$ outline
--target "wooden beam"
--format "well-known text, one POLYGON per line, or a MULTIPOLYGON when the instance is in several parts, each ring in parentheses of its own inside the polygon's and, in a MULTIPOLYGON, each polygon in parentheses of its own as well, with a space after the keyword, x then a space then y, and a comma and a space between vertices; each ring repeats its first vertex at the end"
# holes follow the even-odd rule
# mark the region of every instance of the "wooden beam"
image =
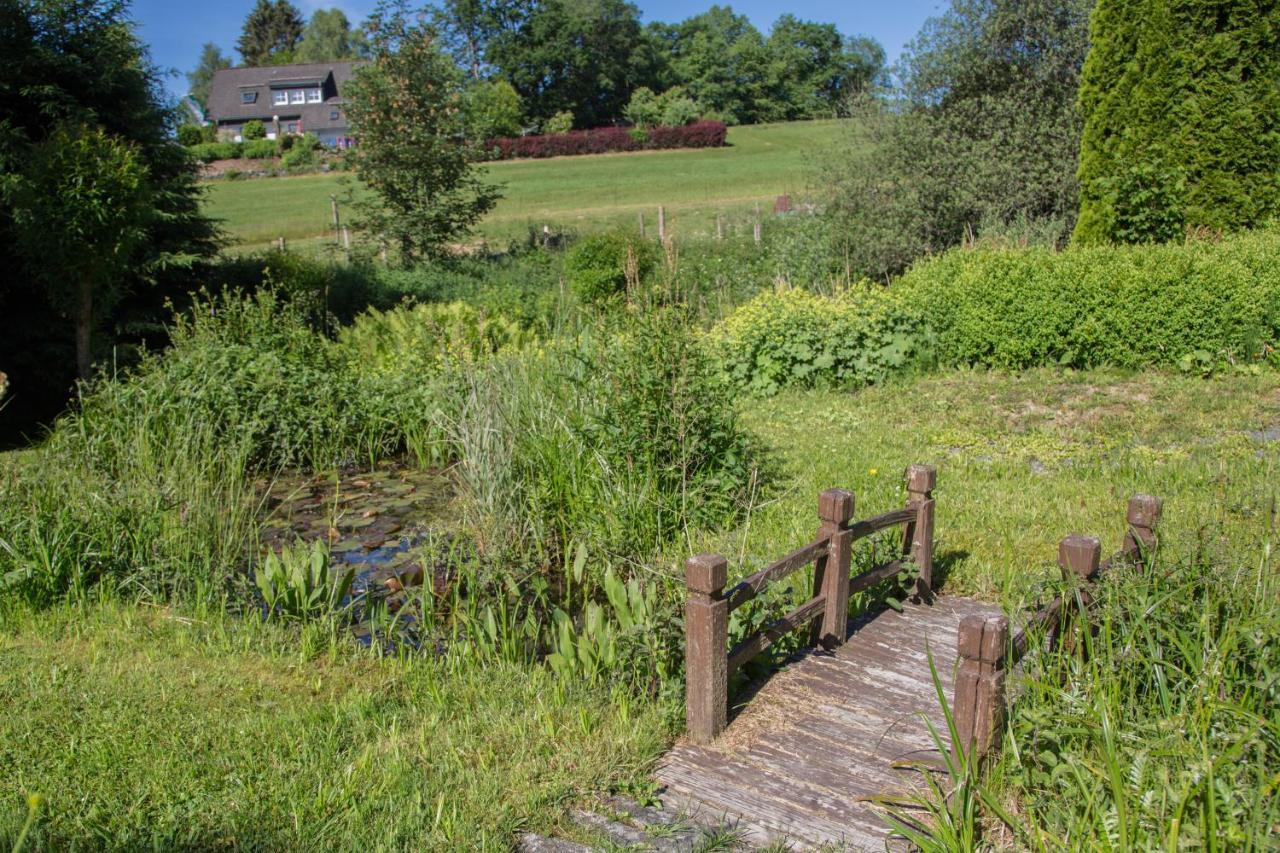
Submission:
POLYGON ((708 744, 722 732, 727 724, 727 698, 728 676, 726 651, 728 628, 728 608, 722 594, 727 578, 727 561, 721 555, 701 554, 690 558, 686 564, 686 582, 688 597, 685 608, 686 654, 686 717, 689 736, 694 743, 708 744))

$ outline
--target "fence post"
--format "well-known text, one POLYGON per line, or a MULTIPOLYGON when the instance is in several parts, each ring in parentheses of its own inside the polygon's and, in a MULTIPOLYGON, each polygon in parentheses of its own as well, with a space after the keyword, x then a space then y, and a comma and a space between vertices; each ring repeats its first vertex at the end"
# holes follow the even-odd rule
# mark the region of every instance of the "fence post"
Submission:
POLYGON ((844 642, 847 624, 851 555, 851 532, 843 529, 853 515, 855 500, 853 493, 843 489, 829 489, 821 493, 819 500, 820 525, 817 537, 830 537, 828 552, 816 560, 814 578, 814 594, 823 596, 825 600, 823 616, 817 627, 815 642, 830 649, 844 642))
POLYGON ((931 494, 936 485, 936 470, 933 466, 914 464, 907 469, 906 478, 908 494, 908 507, 916 507, 916 516, 904 529, 904 554, 919 568, 919 578, 917 582, 916 595, 921 598, 927 598, 932 592, 933 537, 935 502, 931 494))
POLYGON ((1154 551, 1157 543, 1155 530, 1162 513, 1163 502, 1160 498, 1140 494, 1134 496, 1129 500, 1127 510, 1127 529, 1122 550, 1126 559, 1134 563, 1142 572, 1147 569, 1148 555, 1154 551))
POLYGON ((1058 563, 1066 580, 1073 576, 1079 580, 1078 594, 1081 607, 1078 614, 1074 613, 1069 601, 1065 599, 1060 621, 1059 636, 1070 652, 1079 651, 1083 656, 1085 649, 1083 641, 1072 628, 1072 622, 1082 622, 1084 630, 1088 630, 1088 618, 1085 611, 1092 599, 1087 587, 1097 575, 1100 566, 1101 544, 1097 538, 1073 533, 1060 541, 1058 563))
POLYGON ((727 676, 728 603, 723 597, 723 589, 727 580, 727 561, 721 555, 701 554, 688 559, 686 563, 686 584, 689 595, 685 608, 686 652, 686 717, 689 737, 695 744, 710 743, 727 726, 727 676))
POLYGON ((1005 663, 1008 647, 1008 619, 1003 616, 984 617, 970 614, 960 622, 957 640, 958 663, 953 698, 953 719, 956 729, 957 741, 952 744, 953 755, 959 758, 962 751, 980 760, 998 745, 997 735, 1003 724, 1005 709, 1005 663))
POLYGON ((645 236, 645 221, 643 211, 640 211, 638 215, 639 227, 639 235, 642 240, 645 236))
POLYGON ((658 238, 661 243, 666 240, 666 223, 665 210, 664 206, 660 205, 658 207, 658 238))

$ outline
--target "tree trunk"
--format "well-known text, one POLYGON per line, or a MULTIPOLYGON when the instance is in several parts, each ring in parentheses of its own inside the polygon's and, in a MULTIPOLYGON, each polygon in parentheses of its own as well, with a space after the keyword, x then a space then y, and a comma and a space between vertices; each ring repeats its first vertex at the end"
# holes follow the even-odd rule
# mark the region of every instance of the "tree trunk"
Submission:
POLYGON ((77 371, 80 380, 88 380, 91 368, 92 285, 92 279, 86 275, 80 279, 75 320, 75 336, 77 371))

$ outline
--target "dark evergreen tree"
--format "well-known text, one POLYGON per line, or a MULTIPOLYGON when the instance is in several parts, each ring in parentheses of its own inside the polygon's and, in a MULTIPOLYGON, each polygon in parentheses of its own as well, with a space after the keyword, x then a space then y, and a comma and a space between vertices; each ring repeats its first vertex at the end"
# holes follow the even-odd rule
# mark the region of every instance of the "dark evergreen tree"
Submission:
POLYGON ((303 36, 304 20, 297 7, 287 0, 258 0, 246 18, 242 33, 236 45, 246 65, 257 66, 291 62, 294 50, 303 36))
POLYGON ((1280 213, 1280 2, 1260 0, 1099 0, 1091 19, 1091 47, 1085 67, 1079 99, 1084 125, 1079 170, 1082 203, 1074 237, 1082 242, 1158 240, 1180 235, 1185 227, 1228 229, 1252 226, 1280 213))

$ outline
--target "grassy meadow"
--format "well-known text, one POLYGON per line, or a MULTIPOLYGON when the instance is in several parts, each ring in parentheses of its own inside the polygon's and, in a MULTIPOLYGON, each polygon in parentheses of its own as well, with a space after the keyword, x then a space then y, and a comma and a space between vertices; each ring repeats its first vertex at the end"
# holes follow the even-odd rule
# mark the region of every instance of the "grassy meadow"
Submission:
MULTIPOLYGON (((497 243, 525 237, 530 229, 546 225, 587 232, 617 225, 637 225, 640 212, 646 216, 647 227, 656 233, 656 207, 666 206, 668 227, 685 236, 713 234, 716 213, 738 220, 758 202, 767 213, 777 195, 805 190, 810 156, 831 143, 841 130, 837 120, 730 127, 727 147, 721 149, 661 151, 499 162, 483 167, 491 180, 504 186, 504 198, 479 227, 479 237, 497 243)), ((264 247, 282 236, 305 247, 323 244, 331 235, 330 195, 341 196, 357 184, 345 175, 325 174, 209 183, 206 209, 233 238, 235 252, 264 247)))

